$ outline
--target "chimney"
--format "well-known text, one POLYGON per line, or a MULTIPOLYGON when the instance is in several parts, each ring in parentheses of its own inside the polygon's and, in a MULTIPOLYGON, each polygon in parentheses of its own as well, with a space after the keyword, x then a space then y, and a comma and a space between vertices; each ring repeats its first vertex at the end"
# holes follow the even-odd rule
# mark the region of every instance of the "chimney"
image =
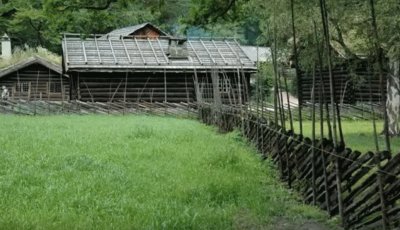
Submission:
POLYGON ((1 57, 4 59, 10 59, 12 55, 11 45, 11 41, 7 34, 4 34, 1 38, 1 45, 2 53, 1 57))
POLYGON ((174 38, 169 38, 169 46, 167 55, 169 58, 170 59, 188 59, 189 53, 188 55, 188 51, 186 43, 187 40, 186 39, 174 38))

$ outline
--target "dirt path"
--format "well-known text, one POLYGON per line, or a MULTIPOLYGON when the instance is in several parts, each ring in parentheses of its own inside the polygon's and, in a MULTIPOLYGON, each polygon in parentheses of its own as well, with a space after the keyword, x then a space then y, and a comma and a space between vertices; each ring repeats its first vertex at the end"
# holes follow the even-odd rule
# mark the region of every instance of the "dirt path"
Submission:
POLYGON ((242 230, 341 230, 343 229, 332 224, 327 225, 327 223, 320 222, 311 219, 309 220, 288 219, 283 217, 277 217, 272 223, 268 223, 260 225, 254 223, 257 223, 251 215, 244 210, 236 215, 233 229, 242 230))
POLYGON ((311 220, 303 223, 296 223, 292 220, 282 219, 275 222, 272 229, 277 230, 329 230, 333 229, 338 230, 341 228, 335 228, 329 227, 320 222, 314 221, 311 220))
MULTIPOLYGON (((289 93, 289 102, 292 107, 297 107, 298 105, 298 98, 295 97, 289 93)), ((281 91, 284 106, 287 106, 288 105, 287 94, 287 93, 283 91, 282 93, 281 91)))

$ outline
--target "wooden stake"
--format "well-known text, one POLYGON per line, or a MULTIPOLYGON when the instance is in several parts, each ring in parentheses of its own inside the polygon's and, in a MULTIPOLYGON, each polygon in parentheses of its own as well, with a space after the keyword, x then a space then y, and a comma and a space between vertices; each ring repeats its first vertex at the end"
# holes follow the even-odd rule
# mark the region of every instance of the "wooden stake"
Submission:
POLYGON ((298 109, 299 121, 300 135, 303 136, 303 132, 302 113, 302 106, 303 100, 302 102, 301 85, 301 75, 298 66, 298 57, 297 52, 296 35, 295 20, 294 9, 294 0, 290 0, 291 10, 292 31, 293 39, 293 51, 295 66, 297 82, 298 109))
POLYGON ((319 97, 320 119, 320 127, 321 143, 321 147, 322 151, 321 151, 323 175, 324 180, 325 198, 325 203, 327 212, 331 215, 330 200, 330 194, 329 190, 328 177, 326 167, 326 158, 324 150, 325 150, 324 139, 324 119, 323 110, 324 112, 323 106, 326 105, 327 113, 327 120, 330 140, 332 140, 332 134, 330 126, 329 113, 328 103, 325 103, 324 96, 325 95, 324 91, 324 87, 325 87, 323 78, 322 73, 322 56, 321 54, 319 45, 320 45, 318 37, 316 24, 315 21, 313 21, 316 46, 316 51, 318 59, 319 71, 319 77, 320 81, 319 88, 319 97))
POLYGON ((312 145, 311 149, 312 155, 312 180, 313 200, 313 205, 316 205, 316 199, 317 195, 316 186, 316 175, 315 156, 315 147, 316 149, 315 140, 315 136, 316 131, 315 124, 316 119, 315 118, 315 77, 316 79, 315 67, 313 67, 313 71, 312 88, 312 95, 311 93, 312 101, 312 145))
POLYGON ((385 100, 384 84, 383 73, 383 53, 381 48, 380 47, 379 42, 379 38, 376 20, 374 1, 375 0, 370 0, 369 3, 370 3, 370 7, 372 20, 372 27, 374 35, 374 38, 375 42, 374 42, 376 54, 378 59, 379 77, 380 90, 381 96, 381 106, 383 111, 382 111, 384 115, 384 126, 385 142, 387 151, 391 152, 391 149, 389 135, 389 130, 388 117, 386 105, 385 100))
MULTIPOLYGON (((325 0, 320 0, 320 5, 322 21, 324 32, 325 41, 325 45, 327 50, 327 54, 329 74, 330 88, 331 103, 333 122, 333 137, 334 147, 333 154, 337 154, 338 152, 337 134, 336 121, 335 105, 336 101, 335 94, 335 89, 334 85, 332 68, 331 53, 330 39, 327 13, 326 4, 325 0)), ((346 229, 347 227, 347 222, 344 215, 344 211, 342 195, 341 176, 341 168, 340 159, 336 156, 336 181, 337 189, 338 203, 339 213, 342 220, 343 227, 346 229)))

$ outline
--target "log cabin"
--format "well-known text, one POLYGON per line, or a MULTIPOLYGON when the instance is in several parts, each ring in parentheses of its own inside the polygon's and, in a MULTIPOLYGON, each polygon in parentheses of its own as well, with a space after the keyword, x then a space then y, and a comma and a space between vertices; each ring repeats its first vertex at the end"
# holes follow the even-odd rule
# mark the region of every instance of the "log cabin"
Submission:
MULTIPOLYGON (((70 76, 71 99, 84 101, 115 102, 127 101, 136 102, 140 101, 157 102, 186 102, 214 100, 214 95, 218 95, 223 103, 236 103, 243 102, 248 98, 250 77, 257 69, 255 64, 245 53, 237 41, 225 39, 216 40, 210 39, 184 39, 176 38, 162 34, 158 37, 153 35, 157 30, 149 36, 145 35, 133 35, 129 32, 118 33, 125 29, 119 29, 116 37, 111 34, 100 36, 95 35, 84 38, 76 34, 65 34, 62 42, 63 50, 63 71, 70 76)), ((148 25, 145 29, 152 29, 148 25)))
POLYGON ((38 56, 34 56, 8 66, 0 70, 0 86, 5 86, 8 90, 10 95, 9 98, 15 100, 28 100, 26 101, 39 100, 54 101, 69 100, 69 79, 63 75, 61 65, 52 62, 44 58, 38 56))
MULTIPOLYGON (((340 60, 333 65, 332 73, 334 81, 335 97, 337 102, 346 104, 367 103, 371 102, 376 103, 381 101, 379 72, 377 70, 373 70, 373 61, 365 59, 338 59, 340 60)), ((323 90, 323 99, 326 101, 330 101, 329 72, 327 68, 323 68, 321 73, 316 69, 315 94, 315 101, 319 103, 319 94, 320 90, 323 90)), ((300 71, 299 85, 301 88, 300 92, 301 94, 302 103, 311 102, 312 98, 312 87, 313 73, 310 71, 300 71)), ((386 95, 386 73, 383 77, 385 93, 386 95)))

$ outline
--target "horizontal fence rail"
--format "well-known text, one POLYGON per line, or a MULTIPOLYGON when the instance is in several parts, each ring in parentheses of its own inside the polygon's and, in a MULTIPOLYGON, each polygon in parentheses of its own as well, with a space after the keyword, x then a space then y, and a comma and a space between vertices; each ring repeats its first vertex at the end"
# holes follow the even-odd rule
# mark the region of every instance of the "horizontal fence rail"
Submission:
POLYGON ((7 114, 32 115, 72 114, 80 114, 78 115, 92 114, 144 114, 165 115, 190 117, 194 118, 197 117, 197 105, 193 103, 186 103, 154 102, 152 103, 143 101, 141 102, 114 102, 110 103, 104 102, 84 102, 76 100, 77 101, 41 101, 11 100, 0 101, 0 113, 7 114))

